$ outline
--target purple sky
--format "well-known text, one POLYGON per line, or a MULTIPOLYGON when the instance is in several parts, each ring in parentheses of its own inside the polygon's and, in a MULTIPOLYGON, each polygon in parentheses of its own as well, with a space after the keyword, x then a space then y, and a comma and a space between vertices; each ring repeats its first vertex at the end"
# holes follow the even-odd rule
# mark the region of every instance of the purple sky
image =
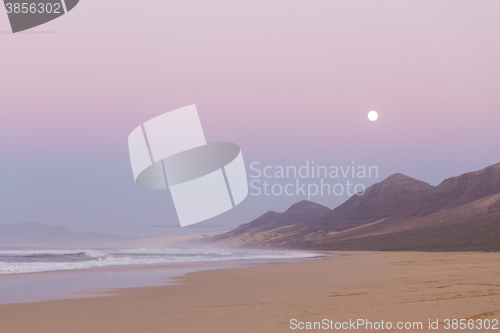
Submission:
MULTIPOLYGON (((66 226, 73 230, 136 234, 207 232, 230 228, 253 219, 268 210, 283 210, 304 197, 250 197, 235 209, 203 224, 225 226, 221 228, 192 228, 187 231, 174 228, 153 228, 149 225, 178 224, 169 193, 143 190, 134 185, 127 152, 127 136, 136 126, 164 112, 196 103, 208 141, 230 141, 240 145, 247 165, 254 161, 274 165, 303 165, 307 159, 326 165, 378 165, 381 178, 364 181, 367 186, 398 171, 436 186, 443 179, 499 162, 500 122, 500 1, 357 1, 353 0, 179 1, 82 0, 68 15, 24 33, 12 35, 4 9, 0 9, 0 223, 35 222, 66 226), (369 110, 378 110, 380 118, 370 123, 366 116, 369 110)), ((311 199, 333 208, 348 198, 319 197, 311 199)))

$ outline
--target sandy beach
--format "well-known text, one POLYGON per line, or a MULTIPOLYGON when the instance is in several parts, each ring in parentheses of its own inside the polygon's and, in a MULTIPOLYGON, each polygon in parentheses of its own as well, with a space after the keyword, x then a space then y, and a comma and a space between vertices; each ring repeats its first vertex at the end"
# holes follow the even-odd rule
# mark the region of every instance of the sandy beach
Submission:
MULTIPOLYGON (((426 253, 404 252, 344 252, 342 256, 328 257, 313 261, 237 269, 196 272, 174 279, 175 285, 114 290, 112 296, 58 300, 0 305, 0 332, 60 333, 142 332, 292 332, 290 320, 295 319, 294 323, 321 322, 340 323, 361 319, 376 322, 423 322, 423 328, 418 331, 427 331, 428 321, 439 321, 439 331, 443 331, 447 319, 500 320, 500 253, 426 253)), ((368 329, 364 326, 358 330, 377 332, 388 331, 383 329, 368 329)))

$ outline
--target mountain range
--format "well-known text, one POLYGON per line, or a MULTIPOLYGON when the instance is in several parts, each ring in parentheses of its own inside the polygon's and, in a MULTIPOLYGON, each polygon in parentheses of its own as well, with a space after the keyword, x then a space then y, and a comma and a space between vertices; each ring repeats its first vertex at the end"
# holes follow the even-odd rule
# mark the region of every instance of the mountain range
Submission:
POLYGON ((293 205, 286 211, 281 213, 270 211, 253 221, 228 232, 218 234, 202 240, 206 243, 216 245, 265 248, 273 247, 315 250, 407 250, 430 251, 500 251, 500 163, 478 171, 468 173, 447 179, 436 187, 402 174, 394 174, 382 181, 367 188, 363 195, 354 195, 343 204, 332 210, 324 206, 308 201, 302 201, 293 205))
POLYGON ((69 247, 88 246, 111 247, 161 247, 168 246, 191 247, 214 246, 254 248, 273 248, 315 250, 449 251, 500 251, 500 163, 483 169, 447 179, 435 186, 401 174, 393 174, 386 179, 367 188, 363 195, 354 195, 341 205, 332 210, 322 205, 305 200, 294 204, 284 212, 269 211, 251 222, 243 224, 231 231, 186 236, 164 235, 146 238, 93 233, 77 233, 60 226, 51 227, 36 223, 0 224, 0 247, 69 247))

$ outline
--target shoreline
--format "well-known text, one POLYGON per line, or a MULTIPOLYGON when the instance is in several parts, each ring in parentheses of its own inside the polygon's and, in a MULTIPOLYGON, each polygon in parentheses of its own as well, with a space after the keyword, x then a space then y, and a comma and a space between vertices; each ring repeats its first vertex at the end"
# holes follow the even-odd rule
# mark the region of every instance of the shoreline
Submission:
POLYGON ((116 290, 154 286, 163 286, 172 284, 171 280, 189 273, 211 270, 237 269, 260 266, 285 264, 313 260, 326 256, 334 256, 334 254, 311 252, 318 255, 309 257, 299 257, 264 259, 265 258, 212 261, 197 261, 175 262, 156 264, 144 264, 94 267, 81 269, 60 270, 48 271, 4 274, 0 274, 0 284, 3 284, 3 288, 21 290, 21 294, 17 295, 13 291, 9 297, 7 290, 0 297, 0 304, 9 304, 35 302, 50 300, 92 297, 101 297, 105 295, 114 295, 116 290), (28 289, 33 284, 37 286, 38 290, 28 289), (32 292, 31 296, 27 293, 32 292))
MULTIPOLYGON (((197 260, 176 260, 156 261, 154 257, 152 262, 124 263, 125 264, 106 263, 85 267, 62 268, 25 271, 15 271, 15 268, 9 269, 3 268, 0 272, 0 277, 5 276, 24 274, 39 274, 61 272, 79 272, 108 269, 126 269, 129 267, 158 267, 182 265, 219 263, 244 260, 275 260, 303 258, 313 257, 317 254, 327 253, 333 253, 333 251, 319 251, 297 250, 267 249, 261 250, 248 249, 248 251, 256 251, 262 254, 268 252, 279 251, 294 255, 295 256, 273 257, 259 257, 259 253, 256 257, 248 257, 212 260, 201 259, 197 260), (312 255, 301 256, 297 254, 306 253, 312 255)), ((72 264, 95 263, 97 259, 101 259, 108 260, 107 256, 121 255, 113 259, 131 259, 126 255, 134 255, 139 256, 153 254, 157 253, 131 253, 109 252, 105 249, 90 249, 90 251, 105 252, 100 256, 92 256, 93 260, 85 260, 70 262, 58 261, 60 262, 44 262, 48 264, 72 264)), ((29 252, 33 251, 45 253, 43 249, 32 250, 18 250, 29 252)), ((63 249, 53 250, 46 251, 72 251, 72 249, 63 249)), ((159 252, 157 255, 172 254, 176 253, 165 253, 159 252)), ((14 265, 23 263, 20 262, 11 262, 14 265)), ((227 250, 242 250, 240 249, 235 249, 227 248, 227 250)), ((127 249, 120 249, 118 250, 112 249, 116 251, 122 251, 127 249)), ((145 260, 145 257, 136 259, 140 260, 145 260)), ((34 262, 35 265, 43 262, 34 262)))
MULTIPOLYGON (((438 321, 441 329, 445 319, 500 319, 500 253, 486 253, 366 252, 337 252, 339 256, 282 265, 269 265, 246 268, 196 272, 172 279, 174 285, 118 289, 113 295, 94 298, 70 299, 0 305, 0 321, 5 332, 31 332, 35 326, 37 333, 82 332, 198 332, 289 332, 292 318, 305 323, 328 319, 335 321, 347 321, 362 318, 373 321, 411 322, 418 321, 427 324, 428 320, 438 321)), ((363 330, 369 332, 382 330, 363 330)))

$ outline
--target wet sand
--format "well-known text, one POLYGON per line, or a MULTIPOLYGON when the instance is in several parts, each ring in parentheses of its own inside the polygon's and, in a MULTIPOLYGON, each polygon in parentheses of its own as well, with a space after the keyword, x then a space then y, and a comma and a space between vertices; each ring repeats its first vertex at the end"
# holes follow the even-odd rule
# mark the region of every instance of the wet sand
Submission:
MULTIPOLYGON (((345 252, 343 256, 304 262, 237 269, 196 272, 174 279, 174 285, 113 290, 114 296, 58 300, 0 305, 0 332, 35 332, 40 333, 77 332, 180 332, 292 332, 290 320, 296 319, 298 323, 329 321, 342 323, 351 320, 363 319, 373 322, 423 322, 422 332, 427 331, 428 320, 439 321, 440 331, 444 331, 445 319, 500 319, 500 253, 423 253, 401 252, 345 252)), ((361 329, 366 332, 381 332, 385 329, 361 329)))
POLYGON ((74 298, 102 296, 115 293, 115 289, 154 286, 160 286, 172 284, 171 278, 183 276, 188 273, 209 270, 244 268, 274 264, 282 264, 312 260, 315 257, 292 257, 288 258, 230 260, 210 261, 197 261, 189 262, 133 265, 93 267, 86 269, 63 270, 12 274, 0 274, 0 304, 74 298))

